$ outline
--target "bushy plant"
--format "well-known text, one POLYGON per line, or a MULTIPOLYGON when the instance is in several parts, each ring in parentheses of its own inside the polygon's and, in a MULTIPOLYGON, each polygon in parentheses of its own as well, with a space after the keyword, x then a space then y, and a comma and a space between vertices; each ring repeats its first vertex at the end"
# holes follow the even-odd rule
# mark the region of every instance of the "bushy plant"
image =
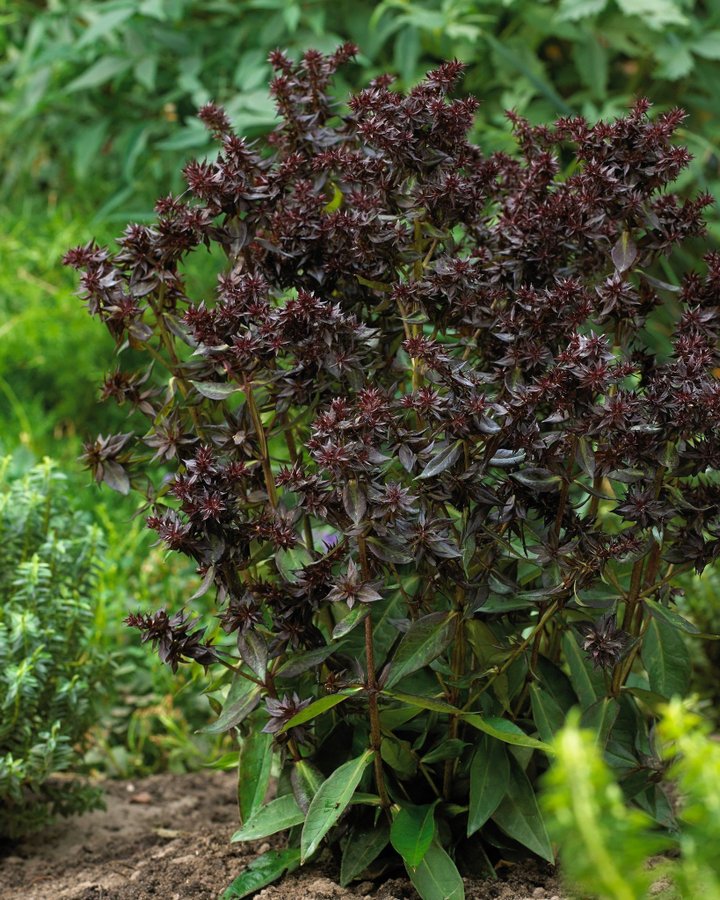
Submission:
POLYGON ((186 659, 227 672, 223 711, 210 731, 239 730, 240 841, 291 829, 290 846, 240 876, 227 896, 240 896, 313 855, 326 837, 341 852, 341 881, 403 861, 425 900, 463 896, 461 871, 491 870, 493 861, 529 851, 554 859, 533 787, 569 708, 580 706, 629 798, 666 827, 672 822, 648 708, 687 688, 690 660, 680 632, 693 629, 673 608, 672 579, 690 568, 700 571, 720 553, 717 481, 704 477, 718 466, 720 407, 716 312, 720 256, 676 286, 658 279, 658 262, 687 237, 702 235, 707 196, 683 201, 666 190, 690 156, 670 141, 683 116, 679 110, 650 119, 645 100, 612 124, 569 117, 539 128, 510 113, 518 153, 484 156, 468 139, 476 101, 448 99, 464 67, 447 62, 405 96, 382 76, 351 100, 342 118, 327 95, 332 74, 355 50, 346 45, 329 57, 309 50, 298 65, 274 51, 272 91, 282 122, 262 148, 238 138, 221 108, 209 103, 200 116, 222 144, 216 160, 186 165, 187 195, 158 200, 155 224, 128 226, 115 252, 91 243, 68 252, 67 263, 83 271, 80 295, 125 351, 145 352, 149 366, 109 372, 103 392, 146 413, 148 428, 100 437, 85 448, 96 480, 147 495, 150 526, 168 548, 193 559, 202 581, 196 595, 214 587, 226 640, 212 641, 189 609, 136 613, 128 621, 174 670, 186 659), (220 246, 225 256, 214 296, 191 296, 184 277, 188 259, 220 246), (282 766, 275 799, 264 805, 274 753, 282 766), (656 343, 658 323, 675 328, 672 347, 656 343))
POLYGON ((68 770, 80 763, 86 734, 95 720, 104 664, 92 643, 94 594, 104 538, 97 526, 89 526, 69 508, 61 477, 47 460, 20 478, 8 479, 8 459, 0 465, 0 748, 0 836, 17 837, 45 824, 55 815, 70 815, 100 806, 99 792, 67 776, 68 770))
POLYGON ((667 776, 675 783, 681 828, 673 839, 659 835, 652 819, 641 811, 630 809, 603 758, 594 733, 578 727, 578 716, 573 714, 553 742, 557 755, 544 780, 543 808, 546 812, 549 832, 559 843, 562 867, 572 887, 582 891, 581 895, 606 900, 638 900, 653 896, 672 898, 715 897, 720 895, 720 868, 715 841, 720 838, 720 746, 708 737, 709 725, 677 699, 662 709, 658 728, 662 755, 671 765, 667 776), (673 849, 675 857, 650 869, 647 862, 659 852, 673 849))

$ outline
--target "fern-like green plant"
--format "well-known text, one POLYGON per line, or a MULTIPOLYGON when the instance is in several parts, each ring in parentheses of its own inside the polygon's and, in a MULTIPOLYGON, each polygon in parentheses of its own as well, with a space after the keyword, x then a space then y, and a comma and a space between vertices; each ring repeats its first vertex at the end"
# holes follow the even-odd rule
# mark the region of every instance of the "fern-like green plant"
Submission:
POLYGON ((660 833, 657 825, 645 812, 632 807, 612 776, 592 732, 579 728, 579 715, 571 713, 564 728, 554 739, 555 759, 545 778, 542 802, 549 834, 558 843, 561 865, 569 883, 585 896, 602 900, 643 900, 651 897, 666 900, 720 897, 720 858, 716 850, 720 842, 720 744, 709 736, 710 725, 678 697, 662 708, 657 730, 661 755, 668 762, 667 777, 675 784, 680 828, 676 834, 660 833), (660 852, 671 849, 675 852, 664 863, 650 868, 647 861, 660 852))
POLYGON ((93 624, 93 600, 103 548, 103 534, 97 526, 90 526, 71 506, 60 475, 48 459, 21 477, 10 477, 10 460, 0 460, 0 836, 17 837, 42 825, 56 814, 68 815, 99 806, 99 792, 63 775, 79 763, 86 735, 95 718, 95 705, 104 665, 91 640, 93 624))

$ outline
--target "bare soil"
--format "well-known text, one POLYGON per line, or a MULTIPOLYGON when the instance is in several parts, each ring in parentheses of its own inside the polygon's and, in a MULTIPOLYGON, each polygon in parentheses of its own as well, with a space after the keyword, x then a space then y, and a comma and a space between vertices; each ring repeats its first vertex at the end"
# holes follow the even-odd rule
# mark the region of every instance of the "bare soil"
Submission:
MULTIPOLYGON (((191 900, 214 900, 254 856, 269 849, 269 844, 261 841, 245 845, 229 844, 229 838, 238 826, 234 775, 216 772, 155 776, 135 782, 106 781, 106 809, 56 823, 33 837, 12 845, 0 846, 0 900, 191 900)), ((355 883, 348 888, 338 886, 332 863, 318 863, 306 867, 255 895, 258 900, 345 900, 349 898, 375 898, 379 900, 418 900, 418 896, 406 878, 355 883)), ((562 900, 559 883, 551 867, 533 862, 505 867, 499 880, 490 881, 466 880, 466 900, 562 900)))

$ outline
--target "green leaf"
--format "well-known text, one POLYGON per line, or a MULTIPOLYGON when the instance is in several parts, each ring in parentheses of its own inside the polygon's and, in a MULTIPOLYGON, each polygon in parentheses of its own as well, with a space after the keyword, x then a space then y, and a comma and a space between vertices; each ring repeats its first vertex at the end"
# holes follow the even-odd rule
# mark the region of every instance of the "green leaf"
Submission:
POLYGON ((261 839, 300 824, 305 820, 305 815, 300 808, 292 794, 288 794, 274 800, 257 810, 241 828, 232 835, 231 842, 246 841, 261 839))
POLYGON ((341 703, 347 700, 351 696, 361 690, 360 686, 338 693, 323 697, 310 704, 295 715, 281 728, 280 733, 284 733, 289 729, 297 726, 309 721, 326 712, 341 703))
POLYGON ((533 788, 527 776, 515 759, 510 757, 510 767, 509 788, 505 796, 491 818, 506 834, 549 862, 554 864, 554 855, 541 813, 539 809, 533 788))
POLYGON ((126 6, 117 7, 99 15, 94 15, 92 23, 85 29, 75 45, 75 50, 94 44, 109 34, 117 27, 133 15, 135 11, 133 3, 126 6))
POLYGON ((576 21, 596 14, 603 11, 607 5, 608 0, 561 0, 559 11, 559 20, 576 21))
POLYGON ((380 821, 376 826, 366 831, 359 833, 353 830, 350 835, 343 851, 340 874, 340 884, 344 887, 357 877, 372 863, 388 844, 390 839, 390 829, 386 822, 380 821))
POLYGON ((460 440, 442 449, 432 457, 417 479, 427 479, 442 473, 453 465, 459 457, 462 449, 462 441, 460 440))
POLYGON ((690 656, 682 636, 676 628, 657 618, 651 618, 643 640, 641 655, 643 664, 647 672, 651 690, 668 699, 675 695, 684 696, 688 691, 691 672, 690 656))
POLYGON ((488 32, 483 35, 496 54, 519 72, 555 107, 556 111, 562 115, 573 115, 573 110, 556 91, 554 87, 531 67, 532 63, 516 53, 512 47, 501 41, 488 32))
POLYGON ((556 733, 562 728, 566 715, 550 694, 536 684, 530 684, 530 695, 533 714, 533 720, 543 741, 551 743, 556 733))
POLYGON ((440 761, 459 758, 464 750, 470 744, 457 738, 446 738, 422 757, 421 762, 425 764, 429 764, 440 761))
POLYGON ((382 690, 381 695, 397 700, 408 705, 437 712, 456 715, 461 715, 462 711, 445 701, 429 697, 423 697, 399 691, 382 690))
POLYGON ((657 76, 673 81, 683 78, 691 72, 694 66, 694 59, 688 47, 682 44, 671 45, 664 43, 660 52, 656 72, 657 76))
POLYGON ((340 766, 320 787, 310 805, 301 836, 301 862, 307 860, 315 851, 323 838, 340 817, 350 802, 366 768, 374 757, 374 751, 368 749, 360 756, 340 766))
POLYGON ((660 31, 670 25, 688 25, 688 20, 679 7, 678 3, 673 0, 617 0, 618 5, 624 14, 640 17, 646 25, 653 29, 660 31))
POLYGON ((208 399, 217 400, 222 400, 226 399, 233 394, 242 392, 238 385, 230 383, 218 382, 196 381, 191 381, 191 383, 200 394, 208 399))
POLYGON ((620 709, 618 702, 612 698, 603 698, 583 711, 580 722, 581 727, 588 728, 596 734, 596 742, 599 747, 604 749, 619 713, 620 709))
POLYGON ((516 746, 540 750, 550 755, 554 753, 553 747, 544 742, 526 735, 521 728, 508 720, 497 717, 490 717, 484 718, 476 714, 465 714, 464 718, 469 724, 488 735, 502 742, 516 746))
POLYGON ((338 642, 293 655, 281 665, 280 665, 275 674, 275 678, 285 678, 292 679, 310 669, 316 667, 323 662, 334 653, 339 651, 343 645, 342 642, 338 642))
POLYGON ((261 686, 257 685, 246 678, 238 674, 234 678, 227 696, 223 705, 222 712, 217 720, 199 731, 202 733, 217 734, 227 731, 241 723, 255 708, 260 700, 261 686))
POLYGON ((455 633, 456 615, 437 611, 414 621, 407 633, 403 636, 392 660, 390 671, 386 686, 391 687, 409 674, 425 666, 443 652, 451 642, 455 633))
POLYGON ((645 598, 643 602, 653 617, 665 621, 668 625, 681 630, 689 634, 699 635, 700 631, 695 625, 676 612, 664 606, 651 598, 645 598))
POLYGON ((390 830, 390 840, 394 848, 403 859, 407 866, 415 867, 419 866, 426 854, 435 835, 435 822, 434 815, 435 803, 427 805, 419 806, 403 806, 394 818, 390 830))
POLYGON ((483 737, 472 759, 470 771, 470 782, 467 836, 469 837, 481 828, 493 814, 508 790, 510 779, 510 768, 507 750, 501 742, 483 737))
POLYGON ((416 756, 413 752, 409 742, 392 737, 383 737, 381 744, 381 757, 387 764, 397 772, 400 777, 411 778, 417 773, 418 761, 416 756))
POLYGON ((570 671, 572 685, 584 710, 605 694, 606 690, 602 674, 593 669, 590 662, 580 648, 574 635, 568 631, 562 636, 562 646, 570 671))
POLYGON ((296 848, 289 848, 281 850, 270 850, 253 860, 242 874, 235 878, 220 896, 218 900, 241 900, 251 895, 280 878, 283 874, 291 872, 298 867, 300 859, 300 851, 296 848))
POLYGON ((408 874, 413 885, 423 900, 464 900, 465 895, 463 881, 453 861, 439 843, 435 840, 430 845, 421 863, 416 867, 406 866, 408 874))
POLYGON ((241 823, 247 822, 262 804, 269 785, 273 753, 273 736, 254 727, 243 741, 240 750, 238 770, 238 803, 241 823))
POLYGON ((291 782, 294 796, 300 808, 307 813, 313 798, 324 780, 324 774, 307 760, 301 759, 294 763, 291 775, 291 782))
POLYGON ((66 85, 64 89, 65 93, 70 93, 99 87, 118 75, 128 70, 131 64, 131 60, 123 57, 111 56, 104 56, 91 66, 81 75, 66 85))
POLYGON ((371 611, 369 604, 358 604, 339 622, 335 626, 332 633, 333 640, 343 637, 369 616, 371 611))
POLYGON ((691 48, 694 53, 706 59, 715 60, 720 60, 720 30, 715 29, 707 32, 691 44, 691 48))

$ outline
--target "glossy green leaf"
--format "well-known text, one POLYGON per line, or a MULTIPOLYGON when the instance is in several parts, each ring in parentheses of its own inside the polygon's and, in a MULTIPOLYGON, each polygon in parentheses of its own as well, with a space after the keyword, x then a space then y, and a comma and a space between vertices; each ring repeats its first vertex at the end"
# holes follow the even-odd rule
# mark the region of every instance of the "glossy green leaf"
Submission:
POLYGON ((314 701, 291 718, 281 729, 281 733, 309 721, 326 712, 345 701, 351 696, 362 689, 358 687, 349 689, 340 693, 333 694, 326 696, 314 701))
POLYGON ((533 787, 525 773, 515 759, 510 757, 510 770, 508 791, 491 818, 506 834, 549 862, 554 863, 554 855, 541 813, 539 809, 533 787))
POLYGON ((251 895, 275 881, 283 875, 292 871, 298 867, 300 860, 300 851, 296 848, 289 848, 281 850, 270 850, 253 860, 241 875, 235 878, 220 896, 218 900, 241 900, 251 895))
POLYGON ((415 621, 400 642, 393 658, 386 686, 390 688, 411 673, 427 665, 444 651, 453 639, 457 620, 453 614, 436 611, 415 621))
POLYGON ((434 815, 435 803, 427 805, 419 806, 403 806, 395 816, 390 829, 390 840, 394 848, 402 858, 407 866, 415 867, 419 866, 430 846, 435 834, 435 820, 434 815))
POLYGON ((509 721, 498 717, 482 717, 476 714, 466 714, 463 719, 477 729, 494 738, 505 743, 521 747, 541 750, 547 754, 553 754, 554 750, 551 746, 535 738, 527 736, 520 727, 509 721))
POLYGON ((374 827, 362 832, 352 831, 344 847, 340 873, 340 883, 343 887, 362 874, 366 868, 370 865, 385 848, 390 841, 390 830, 388 825, 384 820, 380 820, 374 827))
POLYGON ((276 678, 283 678, 292 679, 310 669, 318 666, 334 653, 338 652, 343 647, 343 642, 339 642, 299 653, 293 655, 282 664, 278 668, 275 674, 276 678))
POLYGON ((301 861, 305 861, 313 854, 326 834, 338 820, 350 802, 366 768, 373 759, 374 754, 373 750, 366 750, 363 754, 339 767, 319 788, 310 805, 301 836, 301 861))
POLYGON ((550 693, 534 683, 530 687, 530 696, 534 722, 543 741, 551 743, 556 733, 563 727, 565 715, 550 693))
POLYGON ((423 900, 464 900, 465 895, 463 881, 453 861, 439 843, 435 840, 430 845, 421 863, 416 867, 406 866, 408 874, 413 885, 423 900))
POLYGON ((678 629, 658 618, 651 618, 643 640, 641 654, 643 664, 647 672, 651 690, 668 699, 675 695, 684 696, 688 691, 691 672, 690 655, 684 640, 678 629))
POLYGON ((273 736, 254 727, 243 741, 240 750, 238 770, 238 803, 241 823, 247 822, 262 804, 268 789, 271 771, 273 752, 273 736))
POLYGON ((510 778, 510 767, 507 750, 501 742, 487 737, 483 737, 472 759, 470 771, 470 785, 467 834, 468 838, 482 827, 495 811, 508 790, 510 778))
POLYGON ((313 798, 324 780, 324 774, 305 758, 294 762, 291 774, 291 782, 295 799, 303 812, 307 813, 313 798))
POLYGON ((261 687, 239 675, 235 675, 219 717, 215 722, 200 730, 204 733, 217 734, 227 731, 241 723, 256 707, 260 699, 261 687))
POLYGON ((239 830, 234 833, 231 839, 232 842, 256 840, 264 838, 302 823, 305 819, 305 815, 300 808, 292 794, 288 794, 272 801, 257 810, 239 830))
POLYGON ((562 648, 569 666, 571 683, 579 699, 583 709, 589 707, 601 697, 605 695, 606 689, 602 673, 592 667, 592 665, 580 647, 574 634, 568 631, 562 636, 562 648))

